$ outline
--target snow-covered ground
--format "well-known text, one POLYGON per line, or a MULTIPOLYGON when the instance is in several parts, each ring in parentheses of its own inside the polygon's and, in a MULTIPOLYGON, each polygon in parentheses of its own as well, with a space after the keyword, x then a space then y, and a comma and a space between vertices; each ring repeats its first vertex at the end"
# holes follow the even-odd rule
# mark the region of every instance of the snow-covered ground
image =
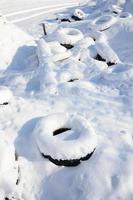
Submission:
POLYGON ((89 1, 84 5, 78 5, 76 0, 55 1, 33 0, 25 1, 15 0, 0 0, 1 13, 4 15, 0 19, 0 200, 107 200, 133 200, 133 148, 133 59, 132 55, 133 51, 133 19, 132 15, 133 1, 117 0, 105 0, 89 1), (80 159, 80 165, 73 167, 57 166, 48 159, 49 157, 56 160, 68 160, 80 159), (39 23, 45 21, 47 35, 43 35, 43 30, 39 23), (61 134, 53 134, 62 128, 67 130, 61 134), (83 160, 89 153, 93 153, 88 160, 83 160))

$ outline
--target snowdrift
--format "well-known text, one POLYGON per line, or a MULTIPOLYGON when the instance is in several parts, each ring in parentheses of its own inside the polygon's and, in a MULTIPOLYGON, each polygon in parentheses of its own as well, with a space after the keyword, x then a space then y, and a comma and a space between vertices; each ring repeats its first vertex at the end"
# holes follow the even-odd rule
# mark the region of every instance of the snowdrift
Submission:
POLYGON ((0 17, 0 60, 0 70, 4 70, 8 68, 21 69, 27 68, 27 66, 31 67, 32 66, 31 59, 32 61, 36 58, 34 58, 35 52, 35 44, 34 39, 23 31, 21 29, 5 20, 3 17, 0 17))

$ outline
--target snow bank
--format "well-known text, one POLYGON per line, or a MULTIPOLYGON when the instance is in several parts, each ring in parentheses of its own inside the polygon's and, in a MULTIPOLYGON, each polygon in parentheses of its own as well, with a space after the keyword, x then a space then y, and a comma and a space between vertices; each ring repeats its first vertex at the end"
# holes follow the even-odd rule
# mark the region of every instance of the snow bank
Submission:
POLYGON ((8 68, 13 68, 17 69, 18 68, 20 69, 27 68, 28 65, 31 66, 30 58, 32 57, 32 61, 34 59, 35 49, 35 43, 32 37, 33 36, 30 36, 14 25, 6 21, 3 21, 3 19, 0 23, 0 58, 1 56, 0 63, 0 70, 4 70, 8 68), (29 62, 28 60, 29 58, 29 62))

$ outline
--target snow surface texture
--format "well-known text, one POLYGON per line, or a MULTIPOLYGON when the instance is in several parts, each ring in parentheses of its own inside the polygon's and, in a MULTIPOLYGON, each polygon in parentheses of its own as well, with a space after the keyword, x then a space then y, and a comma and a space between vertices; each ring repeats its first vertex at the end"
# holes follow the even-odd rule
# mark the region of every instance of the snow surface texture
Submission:
POLYGON ((1 172, 0 179, 0 195, 1 199, 5 197, 7 195, 12 195, 12 192, 14 192, 14 189, 16 186, 18 172, 17 171, 17 163, 15 161, 15 153, 14 146, 12 145, 7 141, 1 137, 0 138, 0 160, 1 158, 0 165, 0 174, 1 172))
MULTIPOLYGON (((64 12, 52 15, 49 20, 45 21, 47 36, 43 35, 41 27, 37 25, 32 30, 34 34, 30 36, 11 23, 7 22, 4 18, 0 18, 0 85, 3 93, 0 98, 10 101, 8 106, 0 105, 0 200, 5 200, 4 198, 19 200, 97 200, 115 200, 132 200, 133 194, 133 174, 132 170, 133 162, 133 125, 132 121, 133 111, 133 43, 133 22, 132 13, 133 1, 115 0, 99 0, 97 1, 90 1, 86 4, 74 8, 68 9, 64 12), (92 126, 98 139, 97 147, 91 158, 74 168, 60 167, 55 165, 41 155, 35 132, 36 128, 42 119, 53 114, 57 117, 57 113, 68 113, 76 117, 80 116, 92 126), (60 30, 67 30, 73 29, 76 34, 80 32, 82 38, 73 42, 73 47, 69 46, 69 49, 61 45, 56 33, 60 30), (72 17, 78 9, 82 10, 86 17, 79 21, 75 21, 72 17), (61 22, 61 18, 68 18, 70 21, 61 22), (106 26, 106 30, 99 30, 99 22, 102 28, 106 26), (109 63, 114 64, 109 67, 109 63), (57 16, 61 17, 57 20, 57 16)), ((61 139, 69 136, 65 133, 55 136, 61 139)), ((54 126, 58 127, 64 116, 60 120, 60 116, 54 126)), ((74 136, 72 141, 75 145, 76 140, 74 136)), ((31 29, 31 22, 28 25, 31 29)), ((27 26, 27 22, 22 24, 27 26)), ((4 4, 5 0, 0 1, 4 4)), ((13 9, 9 12, 15 12, 13 9)), ((50 151, 54 150, 49 148, 50 151)))
POLYGON ((30 36, 12 24, 3 19, 1 19, 0 26, 1 33, 0 36, 0 50, 1 54, 0 63, 0 70, 4 70, 8 68, 12 68, 16 69, 18 66, 21 70, 22 67, 22 69, 28 67, 26 66, 31 64, 30 63, 31 58, 34 59, 35 47, 34 49, 35 43, 32 37, 33 36, 30 36), (27 61, 27 57, 28 55, 29 59, 27 61), (25 54, 26 51, 26 56, 25 54))
POLYGON ((6 102, 8 102, 6 103, 10 102, 13 97, 13 95, 11 91, 7 88, 2 86, 0 86, 0 104, 2 104, 6 102))

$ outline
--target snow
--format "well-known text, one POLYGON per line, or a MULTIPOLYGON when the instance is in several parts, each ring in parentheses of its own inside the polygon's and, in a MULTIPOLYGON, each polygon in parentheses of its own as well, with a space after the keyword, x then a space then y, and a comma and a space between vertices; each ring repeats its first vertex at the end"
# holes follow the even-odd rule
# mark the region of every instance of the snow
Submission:
POLYGON ((8 88, 1 86, 0 87, 0 104, 2 104, 6 102, 7 102, 7 103, 11 101, 12 98, 13 100, 13 95, 11 91, 11 90, 8 89, 8 88))
POLYGON ((115 52, 117 52, 119 59, 124 62, 128 63, 132 63, 133 60, 132 55, 132 42, 133 32, 132 25, 133 23, 132 18, 130 19, 121 20, 112 26, 110 30, 105 31, 105 36, 107 40, 109 45, 110 45, 115 52))
POLYGON ((32 37, 33 36, 30 36, 26 33, 21 30, 14 25, 2 19, 2 20, 0 23, 0 28, 1 32, 0 37, 0 49, 1 55, 0 66, 0 70, 4 70, 8 68, 12 68, 16 69, 19 65, 20 70, 22 67, 22 69, 27 67, 28 64, 30 68, 30 58, 31 56, 33 60, 34 59, 35 49, 35 43, 32 37), (29 60, 25 59, 29 56, 29 60), (24 52, 27 52, 25 55, 24 52), (30 47, 30 51, 29 49, 28 47, 30 47))
MULTIPOLYGON (((55 14, 42 15, 40 20, 39 12, 49 11, 51 5, 57 9, 62 6, 67 7, 66 3, 76 3, 76 1, 57 1, 61 6, 57 6, 53 0, 45 2, 41 0, 20 1, 18 0, 11 1, 7 0, 0 0, 1 13, 7 15, 8 20, 4 17, 0 17, 0 104, 6 101, 10 103, 6 106, 0 105, 0 200, 4 200, 6 198, 24 200, 68 200, 90 200, 109 199, 132 200, 133 194, 133 175, 132 171, 133 161, 133 118, 133 64, 132 49, 133 33, 132 0, 127 1, 123 0, 106 0, 89 1, 78 6, 66 9, 59 13, 59 9, 55 14), (89 160, 82 162, 78 166, 69 168, 58 166, 43 157, 40 152, 49 153, 56 158, 78 158, 87 152, 92 150, 96 146, 96 150, 89 160), (60 37, 57 37, 57 32, 61 30, 66 31, 65 37, 71 29, 75 32, 69 37, 74 36, 73 48, 68 49, 61 45, 60 37), (47 128, 53 133, 53 129, 59 128, 64 125, 71 126, 72 130, 68 131, 56 136, 48 135, 47 128), (70 17, 77 11, 78 8, 86 15, 81 21, 76 21, 70 17), (46 26, 47 34, 45 37, 42 31, 42 27, 37 24, 44 20, 46 26), (28 17, 28 18, 14 25, 9 21, 28 17), (109 25, 106 30, 97 29, 97 23, 98 21, 98 26, 109 25), (68 17, 71 22, 60 22, 63 17, 68 17), (82 35, 82 37, 75 41, 78 34, 82 35), (112 62, 113 65, 108 66, 108 62, 112 62), (102 23, 101 18, 107 19, 102 23), (22 13, 14 15, 17 11, 22 13), (102 58, 98 59, 98 53, 102 58), (91 143, 90 137, 93 132, 91 143), (21 28, 28 31, 24 32, 21 28), (38 131, 41 127, 42 132, 38 131), (35 17, 29 18, 35 14, 35 17), (69 112, 69 118, 66 117, 69 112), (55 19, 59 16, 59 20, 55 19), (29 31, 32 35, 28 35, 29 31), (71 145, 67 144, 71 141, 71 145)), ((68 42, 71 42, 70 37, 68 42)))
POLYGON ((45 63, 51 62, 55 62, 63 60, 69 58, 71 55, 72 54, 68 51, 65 50, 67 49, 60 45, 61 44, 57 41, 52 42, 54 41, 52 41, 47 43, 44 39, 40 39, 38 43, 38 56, 40 64, 45 63))

